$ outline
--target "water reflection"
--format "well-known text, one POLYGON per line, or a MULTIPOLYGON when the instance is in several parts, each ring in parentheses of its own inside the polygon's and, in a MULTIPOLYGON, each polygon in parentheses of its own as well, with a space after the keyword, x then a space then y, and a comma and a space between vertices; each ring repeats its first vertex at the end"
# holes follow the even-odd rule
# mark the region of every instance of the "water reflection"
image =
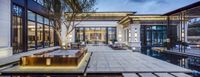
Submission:
POLYGON ((178 55, 168 53, 162 52, 154 51, 149 48, 142 48, 141 53, 155 58, 166 61, 173 64, 186 68, 190 69, 194 71, 200 71, 200 58, 196 57, 190 57, 178 55))

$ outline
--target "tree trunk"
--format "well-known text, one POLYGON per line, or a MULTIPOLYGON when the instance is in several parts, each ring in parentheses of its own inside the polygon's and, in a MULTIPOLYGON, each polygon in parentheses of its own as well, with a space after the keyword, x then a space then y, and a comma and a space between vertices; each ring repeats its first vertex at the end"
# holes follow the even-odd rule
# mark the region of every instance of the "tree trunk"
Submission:
POLYGON ((58 42, 60 47, 63 49, 61 37, 60 32, 58 30, 54 29, 58 38, 58 42))

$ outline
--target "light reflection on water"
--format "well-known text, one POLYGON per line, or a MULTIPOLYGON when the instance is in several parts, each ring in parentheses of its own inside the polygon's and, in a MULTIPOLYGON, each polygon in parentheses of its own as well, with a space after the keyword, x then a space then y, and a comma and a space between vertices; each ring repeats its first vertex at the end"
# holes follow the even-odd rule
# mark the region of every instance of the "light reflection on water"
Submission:
POLYGON ((154 51, 150 49, 144 48, 142 48, 141 53, 147 55, 161 60, 166 61, 173 64, 186 68, 190 69, 194 71, 199 71, 200 73, 200 65, 199 61, 200 63, 200 58, 196 58, 195 56, 195 58, 193 57, 179 56, 178 55, 170 54, 162 52, 154 51))

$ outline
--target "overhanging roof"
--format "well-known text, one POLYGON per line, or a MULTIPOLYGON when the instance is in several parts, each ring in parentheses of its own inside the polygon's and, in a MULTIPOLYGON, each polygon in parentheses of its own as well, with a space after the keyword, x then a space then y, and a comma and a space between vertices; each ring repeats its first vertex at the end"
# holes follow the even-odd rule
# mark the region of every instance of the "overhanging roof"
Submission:
POLYGON ((127 16, 121 19, 118 23, 122 24, 127 23, 131 21, 156 21, 165 20, 168 18, 166 16, 162 16, 159 14, 135 14, 137 15, 133 15, 127 16))
MULTIPOLYGON (((84 20, 111 20, 118 21, 122 19, 124 17, 128 15, 133 15, 137 12, 132 12, 126 11, 128 12, 121 11, 119 12, 86 12, 78 14, 81 16, 88 15, 89 15, 87 19, 84 20)), ((64 14, 68 15, 66 14, 72 14, 67 12, 64 14)), ((78 18, 77 20, 79 20, 78 18)))
POLYGON ((200 1, 199 1, 197 2, 196 2, 187 6, 180 8, 170 12, 163 14, 164 15, 171 15, 182 11, 190 9, 195 7, 200 6, 200 1))

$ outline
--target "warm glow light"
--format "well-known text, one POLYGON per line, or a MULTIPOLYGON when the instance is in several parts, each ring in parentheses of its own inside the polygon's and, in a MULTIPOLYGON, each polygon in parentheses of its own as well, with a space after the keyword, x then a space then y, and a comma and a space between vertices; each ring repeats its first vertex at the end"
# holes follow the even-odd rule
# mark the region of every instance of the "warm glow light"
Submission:
POLYGON ((186 34, 182 33, 182 37, 184 37, 184 35, 186 34))
POLYGON ((136 50, 136 48, 134 47, 132 47, 132 50, 136 50))
POLYGON ((122 35, 120 34, 117 36, 122 37, 122 35))
POLYGON ((62 46, 65 46, 67 44, 63 43, 62 42, 62 46))
POLYGON ((136 39, 137 35, 138 36, 136 32, 134 35, 136 39))
POLYGON ((42 68, 49 69, 79 69, 82 65, 83 67, 84 62, 86 62, 86 60, 89 56, 89 55, 87 52, 81 61, 78 65, 79 66, 20 66, 20 69, 44 69, 42 68))
POLYGON ((122 41, 122 39, 119 39, 119 41, 122 41))
POLYGON ((46 65, 51 65, 51 60, 52 59, 48 58, 46 60, 46 65))
POLYGON ((69 37, 72 37, 72 35, 69 35, 69 37))
POLYGON ((26 65, 26 57, 22 57, 22 65, 26 65))

